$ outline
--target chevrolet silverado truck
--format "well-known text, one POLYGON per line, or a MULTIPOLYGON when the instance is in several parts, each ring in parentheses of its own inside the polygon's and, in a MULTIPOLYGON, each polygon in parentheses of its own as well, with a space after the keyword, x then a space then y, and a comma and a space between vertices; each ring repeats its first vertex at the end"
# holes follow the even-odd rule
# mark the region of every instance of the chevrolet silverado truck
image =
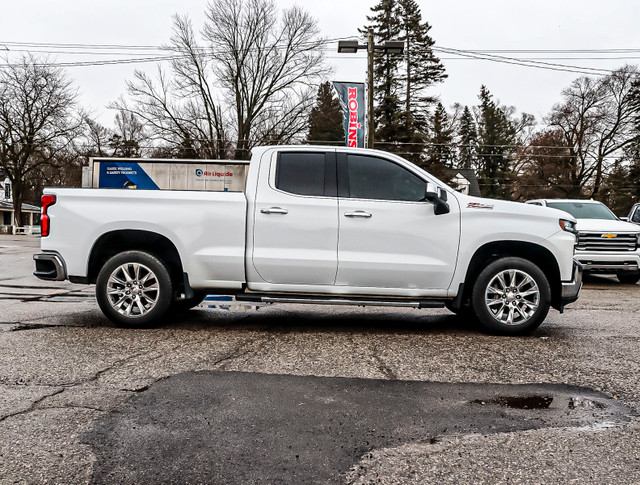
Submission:
POLYGON ((395 155, 377 150, 305 146, 254 147, 243 192, 221 192, 173 190, 47 188, 42 197, 42 252, 34 255, 37 278, 96 285, 96 298, 101 309, 110 320, 126 326, 145 326, 159 321, 170 311, 186 310, 198 304, 209 293, 234 295, 236 300, 249 302, 372 305, 425 308, 444 307, 479 322, 489 331, 508 334, 529 333, 543 322, 551 306, 559 311, 578 298, 582 279, 581 266, 574 261, 575 219, 567 213, 525 204, 471 197, 458 193, 420 168, 395 155))
POLYGON ((615 274, 621 283, 634 284, 640 281, 640 229, 637 225, 621 220, 605 205, 600 202, 592 200, 570 199, 539 199, 526 202, 529 204, 539 205, 565 211, 575 217, 577 221, 578 241, 574 257, 582 264, 585 273, 615 274))

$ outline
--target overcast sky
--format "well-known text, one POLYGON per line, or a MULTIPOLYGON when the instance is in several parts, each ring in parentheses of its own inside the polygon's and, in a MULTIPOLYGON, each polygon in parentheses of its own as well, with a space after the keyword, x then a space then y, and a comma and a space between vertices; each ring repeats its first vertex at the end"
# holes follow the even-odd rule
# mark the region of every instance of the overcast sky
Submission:
MULTIPOLYGON (((558 60, 542 59, 538 61, 604 69, 614 69, 626 63, 640 64, 640 8, 637 0, 533 0, 526 2, 515 0, 462 0, 434 1, 418 0, 424 17, 432 26, 431 34, 438 46, 468 50, 576 50, 635 49, 635 52, 617 53, 497 53, 508 57, 566 57, 558 60), (584 59, 584 57, 603 57, 607 59, 584 59)), ((89 2, 85 0, 0 0, 0 51, 15 51, 18 47, 11 45, 3 47, 6 42, 149 45, 160 45, 168 41, 173 13, 188 14, 198 29, 202 24, 207 0, 114 0, 89 2)), ((484 83, 501 102, 535 115, 539 121, 559 99, 561 90, 580 74, 530 68, 479 60, 455 59, 451 55, 439 54, 443 59, 449 78, 431 91, 448 106, 456 102, 469 105, 476 104, 480 85, 484 83)), ((134 68, 153 69, 153 64, 140 64, 135 66, 99 66, 70 68, 69 73, 79 87, 82 103, 91 108, 104 124, 111 125, 113 115, 104 106, 125 92, 125 80, 131 79, 134 68)), ((281 8, 299 4, 317 18, 323 36, 330 38, 356 36, 358 28, 366 24, 366 16, 378 0, 275 0, 281 8)), ((328 52, 327 59, 335 68, 334 80, 365 81, 366 63, 364 51, 354 56, 328 52)), ((75 55, 52 54, 59 61, 93 60, 106 57, 93 54, 75 55)))

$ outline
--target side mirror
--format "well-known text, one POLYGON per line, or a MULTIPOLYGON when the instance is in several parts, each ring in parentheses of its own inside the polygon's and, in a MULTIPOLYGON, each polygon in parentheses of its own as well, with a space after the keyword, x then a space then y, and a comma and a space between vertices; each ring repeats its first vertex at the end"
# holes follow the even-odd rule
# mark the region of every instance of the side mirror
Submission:
POLYGON ((446 201, 447 199, 446 192, 432 183, 428 182, 426 188, 425 199, 430 202, 434 204, 434 214, 437 215, 445 214, 450 212, 450 207, 446 201), (440 194, 444 191, 444 197, 440 194))
POLYGON ((629 218, 626 216, 622 216, 624 217, 620 217, 618 218, 622 221, 629 222, 629 218))

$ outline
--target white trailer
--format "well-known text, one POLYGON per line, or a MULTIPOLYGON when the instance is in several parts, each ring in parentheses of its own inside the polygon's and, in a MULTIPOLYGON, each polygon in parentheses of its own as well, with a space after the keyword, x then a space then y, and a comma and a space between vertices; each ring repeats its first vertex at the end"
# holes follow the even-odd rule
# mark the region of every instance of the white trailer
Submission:
POLYGON ((88 188, 106 188, 119 189, 124 188, 148 190, 183 190, 225 192, 244 192, 249 162, 234 160, 199 160, 177 159, 143 159, 95 157, 89 159, 89 165, 83 170, 82 186, 88 188))

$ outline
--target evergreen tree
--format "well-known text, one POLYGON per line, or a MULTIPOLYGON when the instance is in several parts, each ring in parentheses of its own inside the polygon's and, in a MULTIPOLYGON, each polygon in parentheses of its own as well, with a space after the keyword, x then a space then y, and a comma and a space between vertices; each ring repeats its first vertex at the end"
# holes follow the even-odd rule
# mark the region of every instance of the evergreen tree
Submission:
POLYGON ((458 168, 467 169, 476 168, 478 159, 477 155, 478 147, 478 138, 476 126, 471 110, 465 106, 459 122, 457 131, 458 145, 458 168))
POLYGON ((423 22, 420 8, 415 0, 398 0, 399 11, 401 26, 401 33, 399 39, 405 41, 405 54, 404 71, 400 77, 400 81, 404 84, 404 106, 406 127, 411 128, 411 121, 416 122, 418 127, 426 120, 426 115, 431 104, 435 102, 435 98, 427 94, 426 90, 436 83, 444 81, 447 76, 443 65, 438 57, 434 55, 433 48, 435 42, 429 35, 431 27, 427 21, 423 22))
MULTIPOLYGON (((446 76, 443 65, 433 52, 434 41, 428 34, 431 27, 427 22, 423 22, 419 6, 415 0, 380 0, 378 4, 372 8, 373 15, 367 17, 374 34, 375 42, 379 44, 387 40, 397 39, 405 41, 405 52, 404 56, 376 51, 374 58, 374 86, 376 141, 382 143, 385 148, 401 153, 415 163, 422 164, 428 126, 428 108, 435 100, 425 91, 434 84, 443 81, 446 76)), ((365 27, 360 33, 368 32, 365 27)))
POLYGON ((450 126, 449 117, 442 103, 438 103, 431 120, 429 146, 427 150, 428 156, 428 164, 427 169, 437 177, 441 177, 444 173, 446 168, 450 168, 453 164, 454 154, 453 143, 453 130, 450 126))
MULTIPOLYGON (((398 56, 390 54, 384 51, 376 50, 374 54, 374 99, 375 107, 374 120, 376 128, 375 132, 376 140, 383 142, 397 142, 400 128, 398 121, 398 113, 400 109, 399 86, 398 74, 399 60, 398 56)), ((373 15, 367 17, 373 31, 374 41, 378 43, 397 38, 400 34, 400 25, 398 21, 399 14, 397 0, 380 0, 379 4, 371 8, 373 15)), ((368 31, 368 26, 359 31, 366 35, 368 31)))
POLYGON ((486 87, 482 85, 479 97, 480 103, 479 107, 478 134, 479 147, 478 151, 480 184, 484 197, 509 199, 508 180, 510 173, 510 154, 516 141, 516 130, 504 110, 494 101, 492 96, 486 87))
POLYGON ((309 130, 306 141, 310 143, 329 142, 336 144, 344 143, 345 135, 343 127, 343 117, 341 108, 338 99, 334 96, 332 87, 330 82, 324 82, 319 87, 315 106, 312 109, 309 118, 309 130))

